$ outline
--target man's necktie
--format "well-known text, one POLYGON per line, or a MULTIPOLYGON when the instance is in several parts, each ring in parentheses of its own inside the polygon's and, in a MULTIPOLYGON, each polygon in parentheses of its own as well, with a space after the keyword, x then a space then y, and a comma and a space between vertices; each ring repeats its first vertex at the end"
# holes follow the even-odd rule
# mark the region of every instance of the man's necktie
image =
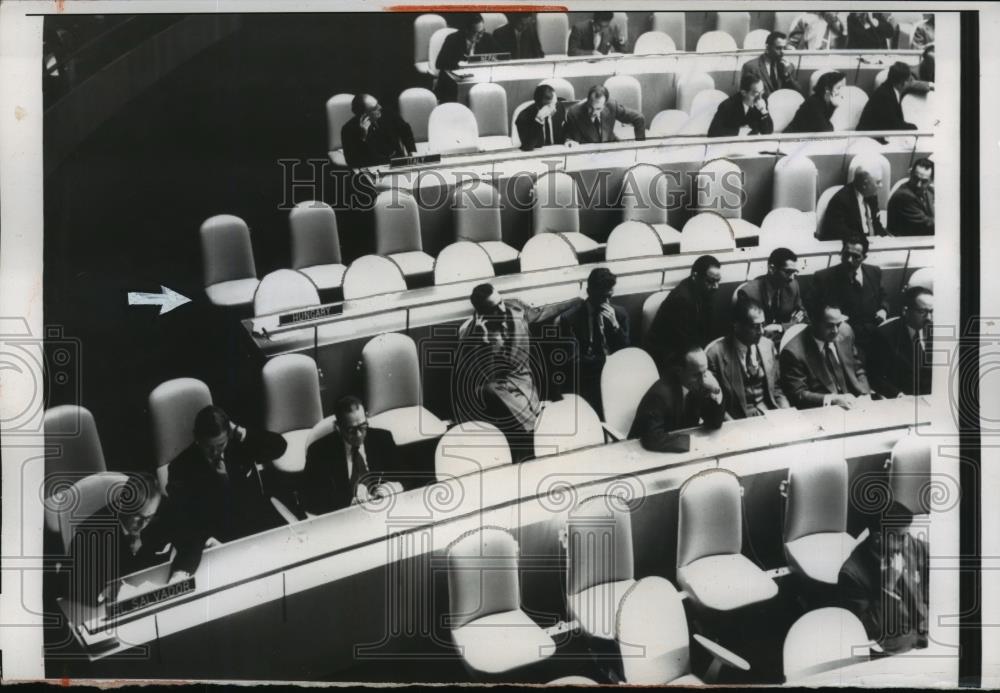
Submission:
POLYGON ((834 378, 836 385, 838 394, 844 394, 847 390, 843 370, 835 354, 833 343, 827 343, 825 350, 827 365, 834 378))
POLYGON ((544 144, 547 146, 553 144, 552 127, 552 121, 550 116, 545 119, 543 124, 544 136, 544 144))
POLYGON ((601 123, 599 114, 594 114, 592 121, 596 134, 596 142, 603 142, 601 123))
POLYGON ((746 359, 746 371, 749 378, 756 378, 759 374, 758 366, 759 361, 755 362, 755 355, 754 351, 757 347, 751 346, 747 348, 746 359))
POLYGON ((364 478, 367 474, 368 470, 364 459, 361 454, 359 446, 352 446, 351 451, 352 466, 351 481, 350 485, 351 487, 352 497, 356 495, 358 485, 363 482, 364 478))
POLYGON ((604 338, 602 326, 602 313, 598 310, 594 310, 592 317, 592 351, 595 356, 604 354, 604 338))
POLYGON ((770 306, 770 318, 771 322, 778 323, 780 322, 779 315, 779 291, 775 290, 771 295, 770 306))
POLYGON ((862 203, 864 210, 864 231, 865 235, 870 236, 874 235, 874 229, 870 206, 869 205, 867 199, 863 199, 862 203))
POLYGON ((771 85, 774 90, 778 89, 780 85, 779 84, 777 75, 776 62, 772 60, 770 64, 770 75, 771 85))

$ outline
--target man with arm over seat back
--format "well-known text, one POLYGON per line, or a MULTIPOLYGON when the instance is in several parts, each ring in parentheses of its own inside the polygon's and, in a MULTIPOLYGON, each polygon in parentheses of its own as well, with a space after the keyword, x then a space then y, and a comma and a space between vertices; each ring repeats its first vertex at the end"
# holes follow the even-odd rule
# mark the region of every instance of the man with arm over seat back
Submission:
POLYGON ((508 23, 494 30, 493 37, 497 52, 510 54, 511 59, 517 60, 526 59, 536 59, 544 57, 537 31, 536 16, 531 12, 507 12, 506 15, 508 23))
POLYGON ((712 137, 772 134, 774 126, 767 108, 764 83, 756 72, 746 72, 740 77, 740 90, 720 103, 709 127, 708 136, 712 137))
POLYGON ((818 302, 827 302, 839 306, 849 317, 859 346, 864 352, 870 344, 875 328, 887 319, 888 307, 885 290, 882 284, 882 270, 877 266, 864 263, 869 249, 868 238, 854 234, 843 241, 841 253, 841 263, 815 273, 813 279, 813 293, 818 302))
POLYGON ((898 319, 887 321, 876 330, 869 358, 869 370, 873 388, 884 397, 895 397, 901 394, 912 395, 926 395, 931 393, 933 370, 930 355, 933 349, 933 292, 923 287, 910 287, 905 292, 902 316, 898 319))
POLYGON ((712 326, 712 298, 721 281, 721 265, 714 256, 706 255, 698 258, 692 265, 690 276, 679 283, 662 303, 651 324, 645 348, 654 358, 663 373, 672 353, 691 344, 697 344, 703 347, 709 343, 712 326))
POLYGON ((605 54, 611 52, 624 52, 624 42, 617 29, 612 23, 614 12, 595 12, 591 19, 576 24, 572 27, 568 42, 568 52, 570 56, 605 54))
POLYGON ((791 89, 799 92, 799 88, 792 75, 792 67, 784 58, 784 53, 787 43, 787 36, 781 32, 774 31, 767 36, 764 53, 758 57, 745 63, 742 68, 742 75, 754 74, 763 82, 764 98, 768 97, 771 93, 780 89, 791 89))
POLYGON ((617 141, 614 131, 615 123, 620 122, 633 126, 636 141, 645 140, 645 121, 643 115, 609 99, 608 89, 602 85, 591 86, 586 100, 569 108, 566 112, 566 127, 565 136, 567 144, 577 144, 617 141))
POLYGON ((555 90, 550 85, 540 84, 534 90, 533 103, 520 112, 515 122, 522 149, 526 151, 541 147, 565 142, 566 111, 563 103, 557 100, 555 90))
POLYGON ((835 110, 843 101, 843 89, 846 84, 846 77, 842 72, 832 71, 823 74, 819 77, 811 95, 804 100, 797 110, 792 120, 783 132, 788 133, 832 132, 834 128, 831 118, 835 110))
POLYGON ((759 276, 744 285, 740 290, 740 295, 752 299, 762 306, 764 313, 764 335, 776 342, 780 341, 781 335, 793 325, 807 321, 807 315, 805 310, 797 277, 799 271, 798 256, 789 249, 780 247, 772 251, 768 259, 767 273, 759 276))
POLYGON ((376 98, 368 94, 358 94, 353 100, 351 105, 354 116, 343 126, 341 136, 346 164, 353 169, 388 164, 391 158, 410 155, 416 152, 413 132, 409 124, 396 114, 386 113, 376 98))
POLYGON ((915 81, 910 66, 902 62, 896 62, 890 67, 886 81, 872 93, 863 110, 856 131, 917 130, 915 125, 904 120, 901 104, 902 97, 915 81))
POLYGON ((920 158, 912 165, 908 181, 899 187, 889 200, 887 214, 887 224, 890 233, 895 236, 934 235, 935 222, 934 189, 933 182, 934 162, 927 158, 920 158))

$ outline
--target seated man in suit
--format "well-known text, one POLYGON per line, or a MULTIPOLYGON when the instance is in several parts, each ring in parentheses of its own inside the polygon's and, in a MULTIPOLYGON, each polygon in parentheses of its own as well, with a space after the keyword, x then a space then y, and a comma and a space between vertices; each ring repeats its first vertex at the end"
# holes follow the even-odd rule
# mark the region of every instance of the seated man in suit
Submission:
POLYGON ((793 337, 782 350, 779 358, 781 387, 789 401, 798 409, 835 405, 847 409, 853 408, 857 397, 872 394, 860 355, 855 347, 853 333, 838 305, 830 302, 816 302, 809 326, 793 337))
POLYGON ((455 72, 459 67, 459 63, 471 55, 480 55, 498 53, 497 47, 491 34, 486 33, 484 21, 480 13, 463 13, 460 17, 460 25, 458 31, 448 35, 442 44, 435 65, 439 72, 434 91, 440 103, 453 102, 458 100, 458 87, 455 72))
POLYGON ((863 160, 854 170, 853 179, 830 198, 817 235, 818 240, 841 240, 855 234, 867 236, 885 236, 886 232, 879 217, 878 193, 883 183, 881 167, 874 161, 863 160))
POLYGON ((497 51, 501 53, 509 53, 512 60, 544 58, 544 53, 541 47, 537 31, 536 15, 532 12, 507 12, 506 15, 508 23, 494 30, 493 37, 497 51))
POLYGON ((719 429, 725 417, 724 394, 718 382, 710 370, 704 349, 699 345, 694 344, 679 349, 675 352, 666 375, 651 386, 639 403, 634 421, 628 437, 639 439, 645 449, 660 452, 685 452, 690 449, 689 435, 674 432, 703 424, 709 428, 719 429))
POLYGON ((608 355, 629 346, 629 324, 628 315, 624 308, 611 303, 617 278, 608 268, 598 267, 591 271, 587 281, 587 299, 560 316, 559 322, 564 333, 575 341, 576 349, 575 360, 578 370, 578 391, 590 404, 599 415, 603 416, 600 386, 601 372, 608 355))
POLYGON ((609 92, 602 84, 590 87, 586 101, 574 105, 566 111, 566 144, 571 146, 580 143, 594 143, 616 141, 614 128, 616 121, 633 126, 636 141, 645 140, 645 121, 643 115, 609 99, 609 92))
POLYGON ((338 401, 335 408, 336 421, 333 432, 313 442, 308 448, 304 473, 304 505, 307 512, 314 515, 328 513, 356 503, 364 503, 374 497, 388 494, 401 488, 387 479, 397 470, 397 449, 391 433, 382 429, 370 428, 365 407, 357 397, 345 396, 338 401))
POLYGON ((888 303, 883 285, 881 268, 863 263, 868 254, 869 245, 866 237, 858 235, 849 237, 842 242, 841 264, 815 272, 813 279, 814 294, 819 302, 826 301, 839 306, 850 316, 859 348, 866 350, 871 341, 875 328, 887 319, 888 303))
POLYGON ((706 350, 709 369, 715 376, 723 391, 727 414, 734 420, 762 415, 769 409, 789 408, 789 403, 782 391, 779 382, 779 370, 775 346, 771 340, 763 339, 764 313, 762 306, 752 299, 740 296, 734 308, 734 317, 731 334, 713 341, 706 350))
POLYGON ((773 92, 779 89, 789 89, 799 92, 799 87, 792 75, 792 65, 784 60, 784 54, 787 44, 787 37, 783 32, 773 31, 767 37, 765 45, 765 52, 758 57, 745 63, 742 68, 742 75, 755 74, 763 84, 765 100, 773 92))
POLYGON ((350 168, 359 168, 388 164, 391 158, 410 155, 416 152, 413 132, 409 124, 396 114, 385 113, 377 99, 368 94, 357 94, 352 101, 352 111, 354 115, 342 128, 341 134, 345 160, 350 168))
POLYGON ((917 130, 915 125, 904 120, 901 104, 902 95, 910 88, 914 81, 914 77, 909 66, 902 62, 895 62, 889 69, 888 76, 885 82, 873 92, 864 107, 856 131, 917 130))
POLYGON ((557 100, 555 90, 548 84, 539 84, 535 89, 533 96, 533 103, 520 112, 515 122, 522 149, 528 151, 540 147, 565 143, 565 127, 566 113, 563 103, 557 100))
POLYGON ((807 317, 797 279, 799 272, 798 256, 790 249, 779 247, 772 251, 768 258, 767 273, 759 276, 742 287, 740 294, 755 301, 763 307, 765 321, 763 330, 765 335, 777 342, 781 336, 790 326, 806 321, 807 317))
POLYGON ((880 12, 850 12, 847 18, 847 49, 869 49, 884 50, 890 47, 890 41, 894 38, 897 26, 890 13, 880 12))
POLYGON ((829 11, 809 11, 799 17, 789 31, 788 43, 792 48, 804 50, 814 50, 839 49, 846 33, 843 23, 838 16, 837 12, 829 11))
POLYGON ((663 374, 675 350, 694 344, 704 347, 711 341, 712 319, 712 299, 721 281, 721 265, 714 256, 705 255, 698 258, 691 267, 690 275, 679 283, 668 295, 658 310, 651 324, 644 348, 654 357, 663 374))
POLYGON ((904 293, 904 304, 901 318, 885 322, 876 330, 869 358, 869 371, 873 388, 884 397, 891 398, 901 394, 912 395, 925 395, 931 393, 933 371, 930 356, 932 348, 933 293, 924 287, 910 287, 904 293))
POLYGON ((833 132, 834 128, 830 119, 836 109, 843 101, 843 88, 846 84, 845 74, 835 71, 823 74, 818 78, 812 94, 805 99, 797 110, 792 120, 785 129, 785 133, 833 132))
POLYGON ((614 14, 610 12, 595 12, 590 20, 577 23, 572 27, 568 41, 568 56, 607 54, 611 52, 624 52, 625 42, 618 29, 612 25, 614 14))
POLYGON ((712 137, 744 135, 769 134, 773 133, 773 123, 768 111, 764 93, 763 81, 756 73, 752 72, 741 75, 739 91, 720 103, 709 127, 708 136, 712 137))
POLYGON ((934 235, 935 224, 934 215, 934 189, 933 184, 934 162, 927 158, 920 158, 911 166, 909 180, 897 189, 888 201, 887 220, 889 232, 895 236, 934 235))
POLYGON ((178 558, 190 573, 197 567, 203 547, 220 542, 226 542, 263 531, 282 524, 282 520, 265 495, 258 464, 275 460, 285 453, 288 444, 281 435, 268 431, 248 429, 231 422, 225 410, 210 404, 197 413, 194 425, 194 442, 170 463, 167 495, 175 506, 178 558))

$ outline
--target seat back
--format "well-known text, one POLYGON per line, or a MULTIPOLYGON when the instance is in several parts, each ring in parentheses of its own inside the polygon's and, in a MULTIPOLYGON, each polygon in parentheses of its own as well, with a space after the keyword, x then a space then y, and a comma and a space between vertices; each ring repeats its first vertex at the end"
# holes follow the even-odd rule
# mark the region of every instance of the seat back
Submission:
POLYGON ((657 55, 677 52, 676 44, 669 34, 661 31, 649 31, 640 35, 636 40, 633 51, 634 55, 657 55))
POLYGON ((627 501, 620 496, 601 495, 588 498, 580 502, 569 513, 566 523, 567 595, 575 595, 582 591, 602 584, 632 579, 634 575, 631 517, 627 501))
POLYGON ((565 78, 557 77, 543 79, 539 84, 550 85, 556 93, 557 98, 569 102, 574 102, 576 99, 574 85, 565 78))
POLYGON ((399 333, 383 333, 369 340, 362 349, 361 361, 364 372, 365 389, 365 401, 369 415, 373 416, 394 409, 421 405, 421 389, 417 349, 412 337, 399 333))
POLYGON ((46 442, 44 496, 49 497, 53 485, 62 479, 64 483, 71 483, 82 476, 106 471, 106 464, 100 439, 94 418, 90 411, 77 405, 61 405, 45 410, 43 421, 46 442))
POLYGON ((716 212, 701 212, 687 221, 682 229, 681 244, 681 252, 697 252, 735 250, 735 233, 726 219, 716 212))
POLYGON ((520 609, 520 597, 518 577, 518 544, 507 530, 496 527, 483 527, 462 535, 448 547, 449 625, 455 629, 492 614, 520 609))
POLYGON ((326 107, 328 130, 328 150, 333 151, 342 149, 341 133, 344 126, 353 116, 351 105, 355 94, 340 93, 330 97, 326 103, 326 107))
POLYGON ((148 405, 151 419, 154 448, 154 462, 158 468, 167 465, 193 442, 194 421, 198 412, 205 407, 212 404, 212 398, 208 386, 200 380, 189 378, 179 378, 163 382, 151 391, 148 400, 148 405))
POLYGON ((422 251, 419 208, 415 198, 409 192, 399 189, 381 191, 374 201, 375 221, 376 253, 384 256, 396 253, 422 251))
POLYGON ((740 554, 742 544, 742 507, 741 488, 737 476, 729 470, 718 468, 700 472, 688 479, 681 487, 678 500, 679 508, 677 562, 677 568, 681 568, 701 558, 717 555, 740 554))
POLYGON ((716 12, 716 29, 729 34, 737 45, 742 45, 750 30, 750 12, 716 12))
POLYGON ((659 309, 669 293, 668 289, 652 293, 644 300, 642 308, 641 332, 643 339, 648 332, 659 309))
POLYGON ((894 445, 890 459, 890 487, 893 499, 915 514, 928 514, 930 510, 930 503, 933 496, 931 484, 931 449, 927 440, 913 434, 909 434, 901 439, 894 445))
POLYGON ((783 334, 780 341, 779 349, 779 353, 784 350, 788 343, 798 335, 803 330, 807 328, 806 324, 799 324, 791 325, 783 334))
POLYGON ((695 51, 699 53, 716 52, 726 52, 738 50, 738 44, 732 35, 725 31, 714 30, 703 33, 697 42, 695 51))
POLYGON ((741 47, 745 50, 764 50, 767 38, 770 32, 766 29, 755 29, 747 33, 743 39, 741 47))
POLYGON ((552 12, 539 12, 536 16, 537 20, 536 27, 542 51, 548 57, 566 55, 568 50, 568 39, 570 33, 568 15, 564 13, 552 12))
POLYGON ((906 287, 921 287, 933 292, 934 283, 933 278, 934 271, 932 267, 925 267, 916 270, 906 281, 906 287))
POLYGON ((606 79, 603 86, 608 90, 610 99, 615 101, 629 109, 642 113, 642 96, 640 83, 634 76, 628 75, 615 75, 606 79))
POLYGON ((710 126, 720 103, 726 100, 727 96, 724 92, 714 89, 707 89, 697 93, 691 103, 691 115, 678 134, 703 136, 707 135, 710 126))
POLYGON ((521 146, 521 143, 518 130, 516 126, 516 122, 522 111, 534 103, 530 100, 522 103, 515 107, 511 117, 510 128, 510 132, 512 147, 517 148, 521 146))
POLYGON ((476 118, 472 111, 464 105, 457 103, 445 103, 439 105, 431 112, 428 123, 428 147, 431 152, 438 153, 451 153, 477 151, 479 134, 476 118))
POLYGON ((497 29, 507 24, 508 22, 506 15, 501 12, 485 12, 481 14, 483 20, 486 33, 491 34, 497 29))
POLYGON ((310 357, 303 354, 282 354, 267 360, 262 369, 262 376, 265 404, 265 426, 267 430, 280 433, 312 428, 323 419, 318 370, 315 361, 310 357))
POLYGON ((707 162, 697 172, 696 189, 697 193, 696 208, 703 211, 714 211, 726 218, 741 219, 742 212, 743 173, 739 166, 729 159, 721 158, 707 162))
POLYGON ((842 87, 842 102, 834 111, 831 116, 830 121, 836 131, 856 130, 863 110, 868 100, 868 95, 859 87, 850 85, 842 87))
POLYGON ((435 14, 421 14, 414 19, 414 63, 426 62, 428 58, 429 47, 431 36, 437 31, 446 27, 446 21, 442 16, 435 14))
POLYGON ((622 43, 626 46, 628 45, 628 16, 626 12, 613 12, 613 14, 610 25, 611 27, 621 39, 622 43))
POLYGON ((479 136, 506 136, 510 134, 509 125, 507 119, 507 94, 503 86, 495 83, 481 82, 472 86, 468 96, 470 108, 477 124, 479 136))
POLYGON ((682 51, 686 50, 686 28, 685 13, 681 12, 653 12, 651 19, 651 28, 653 31, 666 33, 671 37, 678 50, 682 51))
POLYGON ((874 78, 874 83, 873 88, 876 90, 884 84, 888 77, 889 68, 885 68, 876 74, 874 78))
POLYGON ((431 112, 438 106, 437 98, 432 91, 425 88, 412 87, 401 92, 398 98, 398 106, 400 117, 411 126, 415 142, 426 142, 428 138, 428 123, 431 112))
POLYGON ((775 12, 774 25, 774 30, 779 31, 783 33, 788 34, 797 19, 802 16, 802 11, 792 11, 790 12, 775 12))
POLYGON ((572 266, 579 264, 576 252, 572 245, 561 233, 545 233, 533 236, 525 243, 519 255, 521 272, 526 272, 572 266))
POLYGON ((336 215, 330 206, 320 201, 304 201, 296 205, 289 214, 289 223, 291 235, 292 265, 293 269, 329 264, 341 264, 341 253, 336 215))
POLYGON ((855 170, 861 166, 869 170, 874 169, 880 170, 882 175, 882 183, 878 190, 878 203, 879 209, 887 209, 891 182, 891 166, 888 159, 883 154, 876 152, 866 152, 852 157, 848 167, 847 181, 853 180, 855 170))
POLYGON ((764 219, 761 225, 760 243, 769 247, 798 247, 801 243, 810 241, 814 231, 812 218, 807 214, 797 209, 784 207, 772 210, 764 219))
POLYGON ((428 70, 431 75, 436 77, 440 74, 436 64, 438 56, 445 40, 450 35, 458 30, 452 27, 443 27, 433 32, 430 38, 428 46, 428 70))
POLYGON ((783 88, 774 91, 768 96, 767 107, 772 119, 773 126, 776 133, 783 132, 791 122, 804 99, 801 93, 792 89, 783 88))
POLYGON ((893 183, 889 191, 889 199, 904 185, 908 182, 909 178, 905 177, 893 183))
POLYGON ((616 622, 617 641, 622 652, 622 671, 625 683, 633 685, 660 685, 672 682, 690 672, 689 633, 682 598, 677 589, 667 580, 658 576, 648 576, 638 581, 624 596, 619 607, 616 622), (650 618, 655 612, 656 618, 650 618))
POLYGON ((822 229, 823 220, 825 213, 831 199, 844 185, 836 185, 828 188, 821 194, 816 204, 816 230, 822 229))
POLYGON ((233 215, 224 214, 210 217, 201 224, 200 231, 204 286, 208 286, 234 280, 256 278, 256 272, 249 229, 245 221, 233 215))
POLYGON ((904 120, 915 125, 921 130, 928 130, 933 129, 937 111, 935 105, 935 92, 921 93, 908 93, 903 96, 901 103, 904 120))
POLYGON ((637 164, 626 170, 623 177, 621 200, 624 220, 645 222, 649 224, 667 224, 668 189, 667 177, 659 167, 651 164, 637 164))
POLYGON ((658 380, 658 371, 654 361, 647 351, 636 347, 627 347, 608 356, 601 373, 600 391, 605 422, 616 431, 627 434, 632 427, 639 402, 652 385, 658 380))
POLYGON ((652 137, 662 137, 671 136, 679 133, 686 123, 689 118, 688 114, 684 111, 677 109, 666 109, 656 114, 651 121, 647 134, 652 137))
POLYGON ((464 183, 454 191, 453 208, 456 241, 470 241, 476 243, 502 240, 500 197, 499 193, 493 185, 481 179, 476 179, 464 183))
POLYGON ((815 210, 816 206, 818 171, 815 165, 809 157, 801 155, 782 156, 776 164, 774 170, 774 180, 772 202, 772 208, 791 207, 806 213, 815 210))
MULTIPOLYGON (((47 496, 44 503, 44 520, 46 528, 60 538, 64 555, 71 550, 75 527, 106 506, 113 506, 117 501, 118 495, 129 478, 123 473, 103 471, 95 473, 76 480, 71 483, 66 479, 52 487, 52 494, 47 496)), ((86 576, 74 576, 77 580, 86 579, 86 576)))
POLYGON ((861 621, 851 612, 839 607, 826 607, 807 612, 792 625, 785 637, 783 648, 783 668, 787 683, 793 683, 806 676, 813 675, 827 669, 867 660, 867 656, 859 657, 854 652, 867 651, 870 640, 861 621))
POLYGON ((558 232, 573 233, 579 232, 579 197, 576 182, 573 177, 563 171, 551 171, 543 174, 536 179, 533 189, 534 205, 533 203, 534 234, 558 232))
MULTIPOLYGON (((689 72, 680 77, 677 84, 677 109, 681 110, 689 114, 693 114, 694 100, 699 93, 709 90, 715 90, 715 83, 713 78, 708 73, 702 72, 689 72)), ((714 106, 712 112, 714 115, 714 106)))
POLYGON ((658 256, 662 255, 662 247, 659 237, 654 229, 648 223, 634 220, 623 222, 614 228, 608 238, 605 255, 607 261, 631 258, 658 256))
POLYGON ((435 260, 434 267, 434 284, 439 285, 479 279, 493 278, 494 274, 493 265, 487 252, 479 245, 473 242, 465 241, 458 241, 447 246, 440 251, 435 260))
POLYGON ((366 255, 356 259, 346 269, 342 283, 343 299, 348 300, 359 299, 386 293, 393 293, 403 291, 407 288, 405 279, 399 267, 389 259, 378 255, 366 255))
POLYGON ((907 22, 900 22, 898 26, 897 44, 895 49, 902 50, 910 50, 914 48, 913 43, 913 38, 916 28, 914 24, 907 22))
POLYGON ((846 462, 842 459, 821 459, 802 459, 789 467, 784 532, 785 543, 813 534, 831 532, 845 532, 847 524, 848 492, 848 474, 846 462))
POLYGON ((492 424, 484 422, 469 422, 449 429, 439 440, 435 452, 435 473, 438 481, 442 481, 484 471, 489 468, 511 464, 512 457, 507 440, 504 434, 492 424))
POLYGON ((813 93, 820 77, 825 74, 836 71, 832 68, 818 68, 810 75, 809 82, 809 88, 808 93, 811 94, 813 93))
POLYGON ((598 445, 604 442, 603 429, 599 418, 588 402, 578 395, 567 395, 561 400, 549 403, 543 410, 537 421, 534 433, 534 453, 535 457, 557 454, 593 445, 598 445))
POLYGON ((310 306, 320 305, 319 291, 313 281, 306 275, 291 269, 280 269, 266 275, 261 281, 254 295, 253 303, 255 316, 267 315, 310 306))

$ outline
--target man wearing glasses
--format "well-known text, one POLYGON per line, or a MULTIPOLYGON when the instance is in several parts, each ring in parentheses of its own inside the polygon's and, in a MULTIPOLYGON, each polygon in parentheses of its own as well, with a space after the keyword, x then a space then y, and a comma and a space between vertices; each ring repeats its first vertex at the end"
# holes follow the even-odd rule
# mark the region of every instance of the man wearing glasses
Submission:
POLYGON ((677 352, 695 344, 704 348, 714 336, 712 332, 712 301, 721 281, 721 265, 714 256, 705 255, 698 258, 692 265, 689 277, 681 281, 669 294, 661 305, 651 325, 645 346, 646 350, 653 356, 663 375, 677 352))
POLYGON ((368 94, 359 94, 352 100, 352 111, 354 115, 342 128, 341 136, 346 164, 353 169, 388 164, 391 158, 410 155, 416 152, 413 132, 409 124, 397 115, 385 112, 376 98, 368 94))
POLYGON ((739 289, 739 294, 754 300, 763 307, 765 319, 764 335, 776 341, 780 341, 781 336, 790 326, 807 321, 797 277, 799 270, 798 257, 792 250, 780 247, 773 250, 768 259, 767 273, 759 276, 739 289))
POLYGON ((933 292, 923 287, 910 287, 904 293, 904 303, 901 318, 887 322, 877 328, 869 362, 869 369, 873 388, 884 397, 890 398, 902 395, 926 395, 931 393, 932 369, 930 354, 933 348, 932 343, 933 292))
POLYGON ((707 132, 709 137, 719 137, 769 134, 773 133, 773 123, 769 114, 765 97, 766 90, 761 78, 756 72, 742 73, 739 91, 720 103, 707 132))
POLYGON ((333 432, 313 442, 308 448, 304 473, 303 499, 306 512, 316 515, 330 512, 401 490, 397 482, 387 482, 385 477, 396 468, 396 446, 390 431, 370 427, 366 410, 360 399, 346 395, 338 401, 335 408, 336 421, 333 432))

